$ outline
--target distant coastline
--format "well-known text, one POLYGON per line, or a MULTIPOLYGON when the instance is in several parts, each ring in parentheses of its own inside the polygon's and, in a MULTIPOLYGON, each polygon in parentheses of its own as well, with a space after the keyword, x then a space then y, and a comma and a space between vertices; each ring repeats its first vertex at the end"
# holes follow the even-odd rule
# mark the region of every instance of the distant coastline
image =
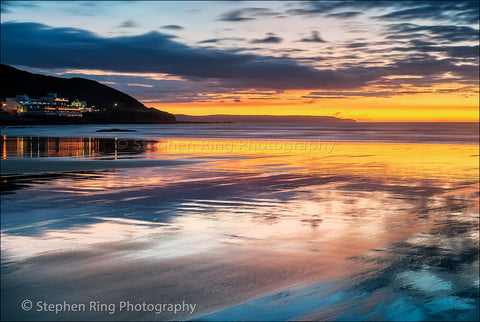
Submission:
POLYGON ((222 114, 198 116, 194 116, 182 114, 175 114, 176 122, 282 122, 305 123, 313 122, 326 123, 356 123, 355 119, 345 119, 332 116, 295 115, 236 115, 222 114))

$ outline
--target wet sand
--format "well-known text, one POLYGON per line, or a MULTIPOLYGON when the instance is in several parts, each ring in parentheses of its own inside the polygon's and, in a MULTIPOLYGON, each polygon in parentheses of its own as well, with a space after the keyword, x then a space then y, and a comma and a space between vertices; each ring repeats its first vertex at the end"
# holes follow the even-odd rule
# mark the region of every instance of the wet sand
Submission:
POLYGON ((155 167, 165 166, 176 167, 192 163, 192 161, 172 160, 155 160, 141 159, 131 160, 127 159, 109 160, 90 160, 59 158, 40 158, 38 159, 22 159, 2 160, 1 165, 1 171, 2 175, 23 174, 38 174, 47 173, 70 172, 85 171, 132 168, 155 167))
MULTIPOLYGON (((369 144, 337 143, 331 152, 308 153, 302 150, 277 153, 252 149, 232 152, 222 151, 179 150, 177 145, 154 143, 134 159, 116 160, 64 160, 65 167, 48 177, 38 174, 2 177, 14 188, 2 196, 2 308, 2 319, 16 320, 255 320, 478 320, 478 145, 396 144, 369 144), (24 312, 19 305, 24 298, 34 301, 84 303, 95 301, 118 304, 122 300, 152 303, 196 303, 195 313, 114 312, 24 312)), ((8 160, 6 167, 25 166, 42 172, 49 158, 15 159, 8 160)), ((110 157, 110 152, 99 157, 110 157)))

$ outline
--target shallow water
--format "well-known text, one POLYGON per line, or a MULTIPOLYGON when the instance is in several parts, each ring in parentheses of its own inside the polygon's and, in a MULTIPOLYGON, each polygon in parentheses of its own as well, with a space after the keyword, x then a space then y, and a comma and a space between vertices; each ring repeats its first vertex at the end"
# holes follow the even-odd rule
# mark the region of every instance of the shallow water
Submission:
POLYGON ((18 126, 6 127, 2 128, 2 135, 12 136, 35 137, 101 137, 144 138, 196 138, 225 139, 257 139, 272 140, 336 142, 342 141, 353 142, 379 142, 475 144, 479 144, 479 122, 397 122, 362 122, 360 123, 227 123, 193 124, 135 124, 69 125, 18 126), (135 132, 96 132, 110 129, 135 130, 135 132))
MULTIPOLYGON (((412 142, 397 135, 394 143, 352 140, 306 140, 300 134, 295 141, 278 132, 272 142, 266 136, 230 138, 232 131, 219 136, 216 128, 230 125, 193 125, 192 133, 211 134, 174 137, 153 135, 146 140, 135 140, 134 133, 116 133, 117 138, 97 138, 92 125, 87 135, 51 136, 53 128, 42 127, 28 136, 12 136, 14 132, 27 129, 8 129, 2 141, 2 309, 2 320, 341 320, 478 320, 479 272, 478 245, 479 145, 469 140, 460 143, 451 138, 438 144, 412 142), (119 310, 121 300, 136 303, 195 303, 195 312, 156 312, 119 310), (50 303, 86 303, 86 310, 81 312, 38 312, 36 306, 29 311, 21 310, 21 303, 25 299, 50 303), (115 304, 115 312, 90 310, 91 303, 115 304)), ((475 137, 472 128, 465 135, 475 137)), ((425 137, 425 133, 417 133, 413 137, 425 137)), ((138 133, 148 132, 141 125, 138 133)))

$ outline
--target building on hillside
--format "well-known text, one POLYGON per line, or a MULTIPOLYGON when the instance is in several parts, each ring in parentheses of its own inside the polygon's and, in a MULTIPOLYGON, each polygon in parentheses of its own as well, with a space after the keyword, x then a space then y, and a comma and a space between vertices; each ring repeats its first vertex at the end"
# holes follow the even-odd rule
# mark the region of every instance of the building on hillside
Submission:
POLYGON ((86 101, 83 101, 75 100, 71 102, 70 105, 72 107, 81 109, 84 112, 92 112, 92 108, 87 106, 87 105, 86 101))
POLYGON ((62 116, 81 117, 87 105, 86 102, 76 100, 71 103, 68 98, 58 97, 56 93, 48 93, 47 96, 36 99, 29 98, 26 94, 22 95, 18 95, 15 97, 7 97, 4 104, 2 104, 2 109, 10 113, 14 112, 18 115, 47 115, 62 116))

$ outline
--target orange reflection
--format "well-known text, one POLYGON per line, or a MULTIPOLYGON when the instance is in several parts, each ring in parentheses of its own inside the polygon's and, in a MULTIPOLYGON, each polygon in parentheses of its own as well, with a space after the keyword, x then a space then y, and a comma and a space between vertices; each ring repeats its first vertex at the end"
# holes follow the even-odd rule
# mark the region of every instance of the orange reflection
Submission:
POLYGON ((12 138, 4 136, 2 140, 3 151, 2 156, 3 159, 12 158, 23 158, 27 157, 31 158, 42 157, 69 157, 73 156, 78 157, 95 157, 95 149, 99 150, 99 145, 102 144, 102 140, 95 138, 49 138, 27 137, 20 137, 12 138))
POLYGON ((213 140, 191 139, 168 139, 170 140, 148 143, 146 150, 150 153, 164 157, 181 156, 195 156, 206 161, 213 156, 224 156, 216 161, 215 166, 224 170, 255 171, 284 171, 294 167, 299 172, 361 176, 385 178, 390 177, 397 178, 401 177, 443 179, 455 179, 478 180, 479 174, 479 163, 478 145, 432 144, 392 143, 319 142, 268 141, 252 140, 213 140))
MULTIPOLYGON (((204 139, 131 140, 91 138, 7 138, 3 140, 2 158, 47 157, 58 157, 71 156, 91 159, 103 156, 110 156, 117 159, 134 155, 154 159, 175 159, 184 158, 203 162, 199 168, 262 173, 283 172, 293 171, 300 173, 335 175, 364 176, 374 178, 421 178, 450 180, 479 180, 479 145, 455 144, 383 143, 375 143, 299 141, 264 140, 204 139)), ((156 178, 145 178, 149 181, 156 178)))
POLYGON ((6 136, 3 136, 1 141, 2 147, 2 159, 6 159, 7 155, 7 148, 5 143, 6 139, 6 136))

